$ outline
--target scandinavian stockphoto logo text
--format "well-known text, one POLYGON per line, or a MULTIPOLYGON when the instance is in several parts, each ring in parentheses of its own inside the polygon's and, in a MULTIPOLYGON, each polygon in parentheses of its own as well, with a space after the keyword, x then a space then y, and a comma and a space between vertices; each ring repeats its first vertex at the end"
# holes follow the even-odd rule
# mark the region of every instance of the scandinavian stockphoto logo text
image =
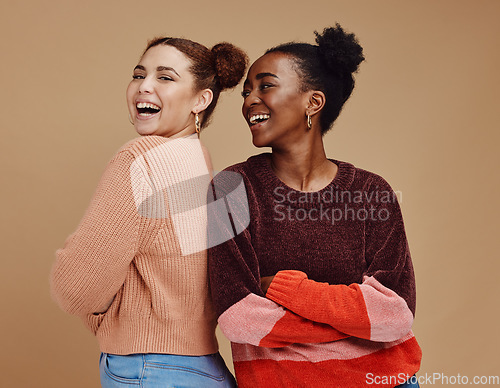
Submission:
POLYGON ((275 215, 274 219, 278 221, 322 221, 334 224, 340 221, 388 221, 390 214, 387 204, 402 202, 402 193, 386 190, 379 190, 377 186, 371 192, 359 190, 350 191, 337 189, 332 186, 330 189, 318 192, 302 192, 283 187, 277 187, 274 191, 275 200, 274 209, 275 215), (314 206, 306 206, 313 203, 317 204, 314 206))

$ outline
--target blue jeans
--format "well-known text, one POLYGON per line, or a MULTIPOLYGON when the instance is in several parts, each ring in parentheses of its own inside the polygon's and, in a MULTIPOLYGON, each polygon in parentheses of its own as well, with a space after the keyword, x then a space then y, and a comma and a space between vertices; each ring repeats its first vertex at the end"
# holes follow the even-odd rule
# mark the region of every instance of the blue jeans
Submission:
POLYGON ((173 387, 177 388, 206 387, 232 388, 236 387, 235 379, 229 371, 219 353, 203 356, 188 356, 164 354, 145 354, 115 355, 102 353, 100 359, 100 376, 102 388, 121 388, 125 387, 164 388, 173 387))

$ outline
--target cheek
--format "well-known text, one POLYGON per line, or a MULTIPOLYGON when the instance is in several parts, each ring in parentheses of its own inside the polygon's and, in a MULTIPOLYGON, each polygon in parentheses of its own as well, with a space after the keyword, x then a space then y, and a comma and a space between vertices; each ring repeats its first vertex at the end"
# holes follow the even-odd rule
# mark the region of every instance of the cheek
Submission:
POLYGON ((158 87, 156 90, 157 96, 162 105, 163 109, 164 108, 175 105, 175 102, 178 101, 181 96, 179 94, 176 90, 172 90, 175 88, 166 88, 158 87))
POLYGON ((298 105, 296 99, 289 95, 284 93, 279 95, 274 95, 272 98, 268 100, 269 106, 271 106, 274 111, 280 114, 287 116, 291 115, 296 114, 301 110, 301 105, 298 105))
POLYGON ((163 91, 158 91, 158 96, 163 106, 164 110, 170 111, 174 111, 178 113, 183 115, 190 111, 193 105, 193 95, 190 91, 183 88, 173 89, 175 88, 170 88, 163 91))

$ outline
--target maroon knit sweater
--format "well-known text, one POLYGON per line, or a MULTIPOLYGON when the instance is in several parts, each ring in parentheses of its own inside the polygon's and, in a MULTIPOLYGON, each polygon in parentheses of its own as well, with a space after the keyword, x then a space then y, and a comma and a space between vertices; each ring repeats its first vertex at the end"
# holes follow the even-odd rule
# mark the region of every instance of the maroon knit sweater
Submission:
POLYGON ((376 382, 380 387, 400 385, 420 368, 421 351, 411 330, 415 309, 415 286, 413 270, 401 213, 395 193, 383 178, 344 162, 331 160, 338 165, 338 173, 331 183, 318 192, 306 193, 292 189, 279 180, 270 167, 267 154, 261 154, 228 168, 214 179, 213 203, 226 206, 209 206, 209 265, 211 289, 221 329, 232 342, 236 376, 240 387, 357 387, 376 382), (260 277, 276 275, 266 295, 261 292, 260 277))

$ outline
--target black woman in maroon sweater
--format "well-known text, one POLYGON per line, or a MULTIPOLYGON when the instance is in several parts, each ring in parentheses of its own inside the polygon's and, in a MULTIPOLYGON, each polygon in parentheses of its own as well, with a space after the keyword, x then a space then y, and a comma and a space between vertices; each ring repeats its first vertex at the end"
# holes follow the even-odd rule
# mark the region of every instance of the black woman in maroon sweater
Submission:
POLYGON ((250 128, 255 147, 272 147, 272 152, 251 157, 247 161, 230 167, 215 177, 209 210, 209 265, 211 289, 221 329, 231 341, 237 381, 240 387, 396 387, 419 387, 414 375, 420 367, 421 350, 411 330, 415 312, 415 284, 413 268, 401 212, 395 193, 382 177, 344 162, 327 158, 323 144, 323 136, 331 127, 354 88, 353 74, 364 59, 361 47, 354 36, 337 25, 316 35, 316 44, 289 43, 270 49, 250 67, 243 89, 243 114, 250 128))

